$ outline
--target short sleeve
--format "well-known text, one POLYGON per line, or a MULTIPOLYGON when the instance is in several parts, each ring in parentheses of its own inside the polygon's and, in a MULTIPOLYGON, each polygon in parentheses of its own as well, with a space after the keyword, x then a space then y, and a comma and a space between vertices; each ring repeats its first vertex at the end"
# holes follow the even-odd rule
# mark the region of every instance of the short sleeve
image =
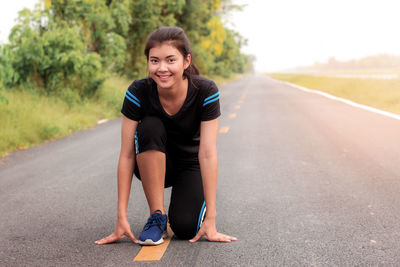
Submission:
POLYGON ((203 121, 207 121, 212 120, 220 116, 221 115, 220 108, 220 95, 217 87, 215 83, 211 81, 211 84, 208 89, 206 93, 202 102, 202 109, 201 120, 203 121))
POLYGON ((138 87, 138 85, 135 80, 128 88, 126 92, 121 112, 123 114, 127 117, 132 120, 138 121, 142 119, 143 117, 143 110, 140 91, 138 87))

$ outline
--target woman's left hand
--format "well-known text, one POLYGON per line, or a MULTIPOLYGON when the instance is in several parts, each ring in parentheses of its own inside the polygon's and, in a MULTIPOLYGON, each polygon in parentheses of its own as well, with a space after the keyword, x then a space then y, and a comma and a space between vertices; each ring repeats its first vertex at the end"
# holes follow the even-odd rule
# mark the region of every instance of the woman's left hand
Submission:
POLYGON ((194 242, 195 242, 199 239, 204 236, 208 241, 221 242, 228 242, 235 241, 238 239, 235 237, 230 236, 217 232, 215 224, 215 220, 205 218, 196 236, 190 240, 189 241, 193 243, 194 242))

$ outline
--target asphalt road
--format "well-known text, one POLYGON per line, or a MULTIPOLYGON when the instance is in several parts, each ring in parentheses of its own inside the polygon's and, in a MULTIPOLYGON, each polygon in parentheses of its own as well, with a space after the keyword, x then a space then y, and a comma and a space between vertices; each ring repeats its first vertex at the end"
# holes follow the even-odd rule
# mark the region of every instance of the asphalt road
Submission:
MULTIPOLYGON (((187 241, 172 239, 162 259, 150 265, 171 266, 394 266, 400 263, 400 121, 354 107, 314 94, 307 93, 263 76, 248 76, 220 88, 223 114, 219 123, 226 131, 219 135, 219 177, 217 199, 217 226, 220 231, 238 237, 238 242, 223 244, 204 241, 192 244, 187 241)), ((126 238, 116 243, 103 246, 95 245, 94 241, 112 232, 115 226, 117 201, 116 172, 120 141, 120 120, 117 119, 65 138, 11 154, 0 161, 0 266, 150 266, 148 263, 133 262, 141 247, 126 238)), ((128 214, 134 234, 138 236, 148 216, 148 208, 139 182, 134 179, 128 214)))

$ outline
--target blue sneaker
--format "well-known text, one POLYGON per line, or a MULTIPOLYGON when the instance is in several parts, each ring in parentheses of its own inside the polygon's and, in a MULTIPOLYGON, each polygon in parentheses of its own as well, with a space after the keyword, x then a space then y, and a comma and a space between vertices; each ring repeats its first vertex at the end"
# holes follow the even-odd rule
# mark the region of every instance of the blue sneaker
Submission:
POLYGON ((167 237, 167 231, 166 233, 167 225, 167 215, 163 215, 161 211, 160 210, 156 210, 149 218, 145 226, 144 227, 142 232, 139 237, 139 244, 144 245, 158 245, 164 242, 163 238, 167 237))

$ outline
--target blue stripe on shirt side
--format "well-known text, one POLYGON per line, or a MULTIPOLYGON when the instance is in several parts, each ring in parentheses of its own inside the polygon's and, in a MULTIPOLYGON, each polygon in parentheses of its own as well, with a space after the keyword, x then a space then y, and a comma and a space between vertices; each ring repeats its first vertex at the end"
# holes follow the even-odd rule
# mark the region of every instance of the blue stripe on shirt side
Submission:
POLYGON ((136 154, 139 154, 139 148, 138 139, 137 132, 135 132, 135 142, 136 154))
POLYGON ((124 96, 130 101, 136 105, 140 108, 141 106, 138 102, 133 99, 127 94, 124 96))
POLYGON ((219 96, 219 92, 216 93, 208 97, 203 101, 205 102, 209 101, 208 100, 217 96, 219 96))
POLYGON ((199 216, 198 223, 196 233, 199 231, 200 226, 202 222, 202 218, 204 217, 204 213, 205 205, 206 204, 204 200, 199 216))
POLYGON ((126 93, 128 94, 128 95, 139 103, 140 103, 140 100, 131 93, 130 93, 128 89, 126 93))
POLYGON ((215 98, 210 100, 209 101, 204 103, 203 106, 204 107, 206 105, 216 101, 221 98, 219 96, 215 98))

